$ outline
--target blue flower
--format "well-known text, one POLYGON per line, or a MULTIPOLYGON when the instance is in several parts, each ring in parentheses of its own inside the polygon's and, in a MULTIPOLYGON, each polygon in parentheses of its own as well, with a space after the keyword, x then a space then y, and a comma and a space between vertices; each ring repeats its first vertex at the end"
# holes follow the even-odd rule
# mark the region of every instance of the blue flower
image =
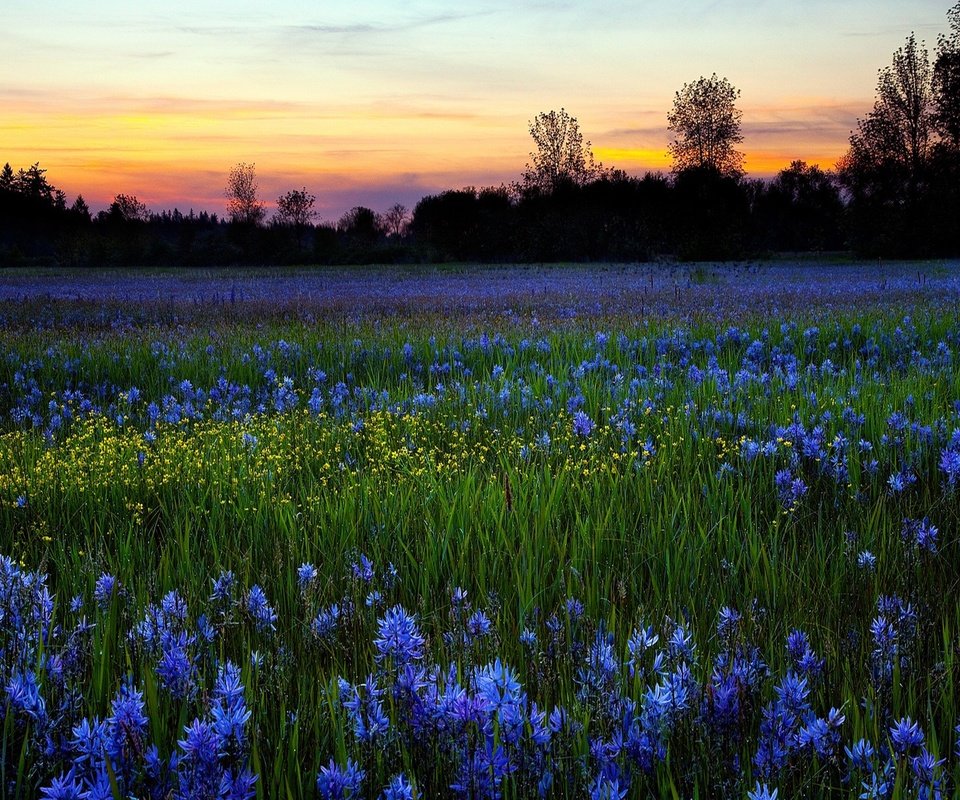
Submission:
POLYGON ((259 631, 275 630, 275 623, 277 619, 277 615, 269 604, 265 594, 259 585, 254 584, 249 591, 247 601, 247 608, 248 612, 253 619, 259 631))
POLYGON ((946 448, 942 451, 939 463, 940 469, 945 473, 948 485, 951 487, 955 487, 960 479, 960 450, 946 448))
POLYGON ((478 638, 488 635, 492 627, 492 623, 484 611, 478 610, 469 618, 466 624, 466 628, 467 632, 471 638, 478 638))
POLYGON ((118 582, 115 577, 107 573, 102 573, 96 582, 94 593, 94 598, 99 608, 104 611, 107 609, 116 590, 118 582))
POLYGON ((875 555, 866 549, 858 554, 857 559, 857 567, 867 572, 874 572, 876 567, 877 560, 875 555))
POLYGON ((778 790, 775 788, 771 790, 766 784, 762 784, 758 781, 753 790, 748 792, 748 800, 777 800, 778 794, 778 790))
POLYGON ((313 564, 307 563, 303 563, 298 569, 298 585, 301 592, 306 591, 317 577, 318 573, 317 569, 313 564))
POLYGON ((595 424, 591 418, 583 411, 576 411, 573 416, 573 433, 582 438, 588 438, 592 433, 595 428, 595 424))
POLYGON ((379 800, 413 800, 413 788, 402 773, 393 777, 383 791, 380 796, 379 800))
POLYGON ((321 768, 317 778, 316 786, 323 800, 347 800, 360 796, 365 772, 349 757, 344 767, 339 767, 332 758, 327 766, 321 768))
POLYGON ((369 583, 373 580, 374 574, 374 568, 373 563, 365 554, 360 554, 359 560, 353 563, 351 568, 354 577, 364 582, 369 583))
POLYGON ((925 737, 918 724, 908 716, 897 721, 890 729, 890 733, 893 749, 897 756, 904 756, 923 746, 925 737))
POLYGON ((83 785, 70 773, 66 774, 54 779, 49 786, 41 788, 40 793, 40 797, 50 800, 86 800, 89 795, 84 790, 83 785))
POLYGON ((232 599, 232 589, 235 582, 235 578, 233 572, 228 570, 221 573, 219 577, 213 581, 214 585, 212 594, 210 600, 214 602, 229 603, 232 599))
POLYGON ((387 611, 384 617, 378 620, 378 635, 374 642, 377 652, 375 657, 378 664, 390 658, 396 667, 401 667, 412 661, 420 660, 423 656, 423 649, 425 641, 416 624, 415 617, 407 613, 401 606, 398 605, 387 611))

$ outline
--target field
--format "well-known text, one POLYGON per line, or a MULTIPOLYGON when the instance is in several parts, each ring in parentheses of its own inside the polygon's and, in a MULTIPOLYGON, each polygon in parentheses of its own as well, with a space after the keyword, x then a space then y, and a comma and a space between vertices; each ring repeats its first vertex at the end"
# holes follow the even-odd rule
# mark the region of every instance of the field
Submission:
POLYGON ((791 264, 394 268, 300 271, 0 272, 0 780, 4 797, 107 798, 752 797, 948 797, 960 778, 960 263, 791 264))

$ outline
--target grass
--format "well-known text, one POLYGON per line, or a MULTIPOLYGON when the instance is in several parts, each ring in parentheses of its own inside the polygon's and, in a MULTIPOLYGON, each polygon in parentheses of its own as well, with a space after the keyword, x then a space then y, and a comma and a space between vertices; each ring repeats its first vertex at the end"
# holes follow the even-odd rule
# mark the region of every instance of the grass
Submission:
MULTIPOLYGON (((337 676, 360 682, 375 666, 377 619, 395 602, 416 613, 431 661, 465 670, 501 657, 542 707, 574 708, 590 729, 591 710, 579 696, 577 651, 531 655, 518 638, 526 627, 547 641, 547 619, 557 612, 570 642, 600 626, 613 634, 619 656, 640 621, 668 631, 671 620, 687 622, 698 644, 698 669, 704 674, 721 647, 715 628, 721 606, 740 609, 745 633, 777 676, 791 665, 783 644, 790 630, 802 627, 827 665, 814 691, 814 708, 843 707, 845 743, 863 736, 884 742, 889 721, 910 713, 945 757, 953 747, 956 707, 958 506, 937 461, 958 421, 958 322, 950 315, 866 311, 745 322, 738 333, 717 322, 635 324, 623 317, 598 340, 594 320, 546 330, 519 322, 497 337, 407 318, 393 325, 281 322, 150 328, 148 334, 15 331, 5 338, 0 355, 0 400, 7 430, 0 435, 0 552, 49 575, 57 619, 68 620, 67 600, 80 594, 96 623, 89 674, 77 714, 105 716, 126 673, 145 690, 153 739, 164 754, 171 753, 202 699, 172 700, 157 684, 155 657, 125 634, 149 605, 175 589, 196 612, 208 606, 214 577, 232 569, 240 586, 261 585, 277 613, 276 633, 263 633, 236 609, 212 643, 197 645, 198 685, 210 685, 215 665, 229 658, 241 666, 252 716, 251 763, 259 771, 258 796, 312 796, 318 770, 331 758, 358 757, 377 788, 402 769, 415 775, 425 797, 448 789, 447 766, 404 740, 368 750, 356 746, 338 697, 337 676), (884 696, 872 676, 870 626, 879 596, 893 592, 913 602, 920 622, 910 659, 884 696), (443 637, 455 626, 450 597, 459 586, 493 622, 493 633, 467 646, 443 637), (849 473, 838 481, 783 431, 796 421, 821 429, 825 456, 844 456, 849 473), (332 641, 320 640, 309 629, 318 610, 347 601, 358 609, 332 641), (900 538, 904 519, 932 519, 941 532, 936 554, 916 551, 900 538), (231 405, 198 398, 193 419, 184 407, 192 391, 215 387, 218 381, 249 389, 231 405), (785 506, 776 489, 775 473, 787 467, 809 487, 799 502, 785 506), (116 575, 122 589, 103 610, 91 603, 100 574, 116 575), (573 432, 571 399, 598 425, 588 438, 573 432), (372 586, 354 576, 350 567, 362 552, 377 566, 372 586), (39 425, 11 421, 35 389, 39 425), (319 578, 306 596, 298 587, 297 567, 315 563, 319 578), (917 481, 901 494, 890 490, 888 476, 909 469, 917 481), (858 440, 872 442, 877 474, 868 474, 858 440), (564 611, 569 597, 583 601, 586 621, 579 623, 564 611), (903 411, 910 423, 899 441, 888 420, 903 411), (771 442, 769 454, 747 458, 745 442, 771 442), (287 376, 297 397, 285 409, 278 390, 287 376), (754 369, 744 365, 753 340, 764 343, 754 369), (877 556, 875 572, 857 566, 863 549, 877 556), (375 586, 385 598, 372 608, 365 602, 375 586), (336 406, 334 386, 343 381, 347 396, 336 406), (385 581, 388 563, 397 569, 397 583, 385 581), (625 435, 618 413, 635 428, 625 435), (81 396, 98 408, 85 414, 81 396)), ((700 737, 674 735, 667 760, 634 782, 635 791, 705 797, 753 787, 748 773, 718 789, 700 737)), ((23 756, 8 749, 3 761, 24 798, 49 779, 36 746, 6 726, 3 743, 22 742, 23 756)), ((846 796, 840 763, 786 769, 779 785, 811 795, 846 796)), ((574 738, 568 768, 581 788, 590 774, 587 732, 574 738)), ((748 738, 739 749, 748 764, 757 741, 748 738)), ((518 778, 506 794, 527 796, 518 778)))

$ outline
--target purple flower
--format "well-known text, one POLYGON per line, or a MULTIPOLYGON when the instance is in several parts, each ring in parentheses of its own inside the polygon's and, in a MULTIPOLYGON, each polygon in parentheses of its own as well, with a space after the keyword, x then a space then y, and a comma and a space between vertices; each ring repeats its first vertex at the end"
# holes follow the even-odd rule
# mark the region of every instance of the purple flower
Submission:
POLYGON ((297 572, 298 576, 298 584, 299 588, 302 592, 309 588, 310 586, 317 577, 318 573, 317 569, 313 564, 305 563, 299 567, 297 572))
POLYGON ((398 605, 387 611, 384 617, 378 620, 378 637, 373 641, 377 649, 376 659, 378 663, 390 658, 396 667, 400 667, 422 658, 425 641, 416 624, 415 617, 407 613, 401 606, 398 605))
POLYGON ((939 463, 940 469, 945 473, 948 485, 951 487, 955 486, 960 479, 960 450, 947 448, 942 451, 939 463))
POLYGON ((275 630, 275 623, 277 619, 277 615, 269 604, 265 594, 259 585, 255 585, 250 589, 247 600, 247 608, 248 612, 253 619, 258 630, 263 631, 269 630, 271 631, 275 630))
POLYGON ((591 418, 583 411, 576 411, 573 416, 573 433, 582 438, 588 438, 592 433, 595 428, 595 424, 591 418))
POLYGON ((778 794, 778 790, 775 788, 771 790, 766 784, 762 784, 758 781, 753 790, 748 792, 748 800, 777 800, 778 794))
POLYGON ((923 746, 925 738, 923 733, 918 724, 908 716, 897 721, 890 729, 890 733, 893 749, 897 756, 903 756, 923 746))
POLYGON ((118 582, 115 577, 107 573, 102 573, 100 577, 96 581, 94 593, 94 598, 99 608, 104 611, 108 608, 112 598, 117 589, 118 582))
POLYGON ((413 788, 402 773, 393 777, 390 782, 384 789, 380 796, 379 800, 413 800, 413 788))
POLYGON ((327 766, 321 768, 317 778, 317 788, 323 800, 346 800, 361 796, 362 785, 365 773, 353 760, 348 758, 344 767, 339 767, 332 758, 327 766))

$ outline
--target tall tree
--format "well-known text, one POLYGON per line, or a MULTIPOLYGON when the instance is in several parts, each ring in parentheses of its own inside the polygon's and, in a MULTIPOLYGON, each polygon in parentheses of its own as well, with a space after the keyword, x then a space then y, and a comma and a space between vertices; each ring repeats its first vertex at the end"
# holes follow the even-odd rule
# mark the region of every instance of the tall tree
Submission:
POLYGON ((710 78, 702 77, 691 83, 687 83, 675 95, 673 107, 667 118, 668 128, 675 137, 668 146, 673 160, 673 170, 678 173, 690 169, 706 169, 730 176, 742 175, 743 155, 734 146, 742 142, 741 127, 742 112, 735 105, 740 93, 726 78, 718 78, 715 73, 710 78))
POLYGON ((879 169, 895 170, 903 175, 914 188, 920 179, 935 134, 932 72, 928 54, 922 43, 918 44, 912 32, 903 46, 895 51, 891 65, 880 70, 874 107, 865 119, 858 120, 858 130, 850 135, 850 150, 845 164, 846 170, 868 174, 879 169))
POLYGON ((527 165, 523 177, 524 188, 537 189, 545 193, 550 193, 563 184, 583 185, 595 177, 600 167, 595 164, 590 142, 584 142, 577 120, 562 108, 558 111, 541 112, 529 125, 529 132, 537 148, 530 153, 531 163, 527 165))
POLYGON ((850 211, 855 246, 862 251, 874 254, 919 255, 928 253, 930 245, 930 163, 936 135, 931 64, 927 51, 912 33, 895 52, 890 65, 879 70, 875 106, 851 134, 849 150, 838 163, 838 175, 850 198, 850 211))
POLYGON ((86 222, 90 222, 90 210, 82 195, 83 194, 78 194, 70 209, 73 214, 80 220, 86 222))
POLYGON ((258 226, 264 220, 266 213, 265 205, 258 199, 257 193, 259 188, 256 180, 255 164, 240 162, 229 173, 225 194, 227 198, 227 207, 231 220, 235 223, 252 227, 258 226))
POLYGON ((27 170, 20 169, 13 180, 13 189, 24 195, 53 205, 56 188, 47 181, 46 174, 47 170, 40 167, 37 161, 27 170))
POLYGON ((960 1, 948 13, 950 32, 946 35, 941 35, 938 40, 937 56, 933 72, 933 89, 936 108, 935 117, 938 128, 945 140, 950 143, 955 150, 960 148, 960 1))
POLYGON ((15 176, 9 162, 6 162, 0 172, 0 190, 13 191, 15 188, 15 176))

